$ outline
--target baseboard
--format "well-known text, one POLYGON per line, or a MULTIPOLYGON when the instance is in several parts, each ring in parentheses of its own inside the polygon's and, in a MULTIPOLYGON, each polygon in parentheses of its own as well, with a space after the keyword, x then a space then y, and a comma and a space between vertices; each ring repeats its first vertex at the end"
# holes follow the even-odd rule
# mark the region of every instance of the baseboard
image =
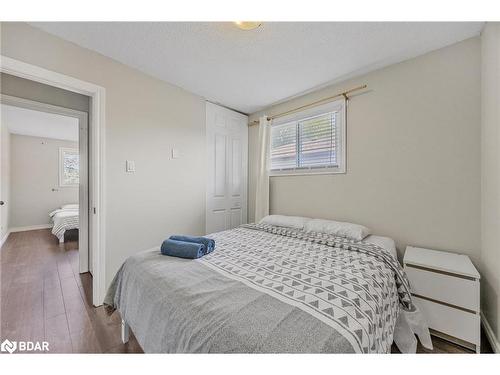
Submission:
POLYGON ((481 314, 481 321, 488 340, 492 348, 495 353, 500 353, 500 343, 482 311, 481 314))
POLYGON ((34 225, 30 226, 20 227, 11 228, 9 231, 10 233, 26 231, 43 229, 52 228, 53 224, 41 224, 39 225, 34 225))
POLYGON ((3 245, 6 241, 10 233, 10 231, 7 231, 3 238, 0 239, 0 249, 1 249, 3 245))

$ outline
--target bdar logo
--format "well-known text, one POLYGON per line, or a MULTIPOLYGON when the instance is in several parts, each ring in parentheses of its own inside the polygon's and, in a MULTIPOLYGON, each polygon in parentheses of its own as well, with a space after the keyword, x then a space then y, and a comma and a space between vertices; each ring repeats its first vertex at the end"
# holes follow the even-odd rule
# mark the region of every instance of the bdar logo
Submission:
POLYGON ((3 341, 0 346, 0 351, 4 352, 8 352, 12 354, 17 348, 17 342, 11 342, 11 341, 7 339, 3 341))

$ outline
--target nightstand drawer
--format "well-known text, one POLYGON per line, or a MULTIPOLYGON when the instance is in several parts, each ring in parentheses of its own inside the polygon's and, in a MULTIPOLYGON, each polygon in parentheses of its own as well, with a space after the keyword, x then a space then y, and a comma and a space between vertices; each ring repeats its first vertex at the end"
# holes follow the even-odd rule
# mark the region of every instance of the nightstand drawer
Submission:
POLYGON ((474 312, 479 312, 479 281, 467 278, 435 272, 413 267, 407 263, 405 270, 408 276, 410 282, 412 293, 418 295, 449 304, 470 310, 474 312))
POLYGON ((430 328, 440 332, 471 343, 479 343, 480 322, 479 314, 475 314, 461 310, 455 309, 447 306, 423 299, 417 297, 413 297, 413 301, 420 309, 427 321, 430 328))

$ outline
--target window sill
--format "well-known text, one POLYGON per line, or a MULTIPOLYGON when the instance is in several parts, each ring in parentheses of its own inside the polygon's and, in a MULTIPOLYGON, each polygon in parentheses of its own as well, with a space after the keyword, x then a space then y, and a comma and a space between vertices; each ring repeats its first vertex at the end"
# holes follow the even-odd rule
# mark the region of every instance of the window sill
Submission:
POLYGON ((270 177, 277 177, 296 176, 319 175, 342 174, 346 174, 346 170, 338 169, 328 169, 326 170, 315 170, 293 171, 270 171, 269 176, 270 177))

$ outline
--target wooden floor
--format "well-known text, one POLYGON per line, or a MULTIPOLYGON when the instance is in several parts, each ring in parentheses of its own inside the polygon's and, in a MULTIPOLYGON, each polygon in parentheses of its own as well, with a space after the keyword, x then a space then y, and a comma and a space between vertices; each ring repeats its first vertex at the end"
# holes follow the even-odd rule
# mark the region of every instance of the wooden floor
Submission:
POLYGON ((127 344, 121 344, 120 318, 117 313, 110 317, 105 314, 103 307, 95 308, 91 304, 92 278, 89 273, 78 274, 78 241, 69 239, 63 244, 59 244, 57 238, 51 234, 49 230, 37 230, 10 234, 0 253, 1 271, 1 304, 0 317, 1 323, 0 338, 20 341, 48 341, 50 353, 141 353, 142 350, 133 336, 127 344))
MULTIPOLYGON (((7 339, 19 341, 49 341, 50 353, 143 353, 132 333, 128 344, 122 344, 120 336, 120 319, 117 312, 110 317, 105 314, 103 307, 95 308, 91 305, 92 279, 90 273, 78 274, 78 242, 73 238, 67 238, 65 244, 59 244, 57 238, 46 229, 42 230, 12 233, 2 248, 0 254, 1 273, 0 308, 0 336, 2 340, 7 339)), ((434 337, 434 353, 470 353, 470 351, 434 337)), ((492 353, 491 348, 487 341, 483 340, 481 352, 492 353)), ((418 352, 425 353, 430 352, 419 346, 418 352)), ((398 353, 397 347, 393 346, 392 353, 398 353)))

